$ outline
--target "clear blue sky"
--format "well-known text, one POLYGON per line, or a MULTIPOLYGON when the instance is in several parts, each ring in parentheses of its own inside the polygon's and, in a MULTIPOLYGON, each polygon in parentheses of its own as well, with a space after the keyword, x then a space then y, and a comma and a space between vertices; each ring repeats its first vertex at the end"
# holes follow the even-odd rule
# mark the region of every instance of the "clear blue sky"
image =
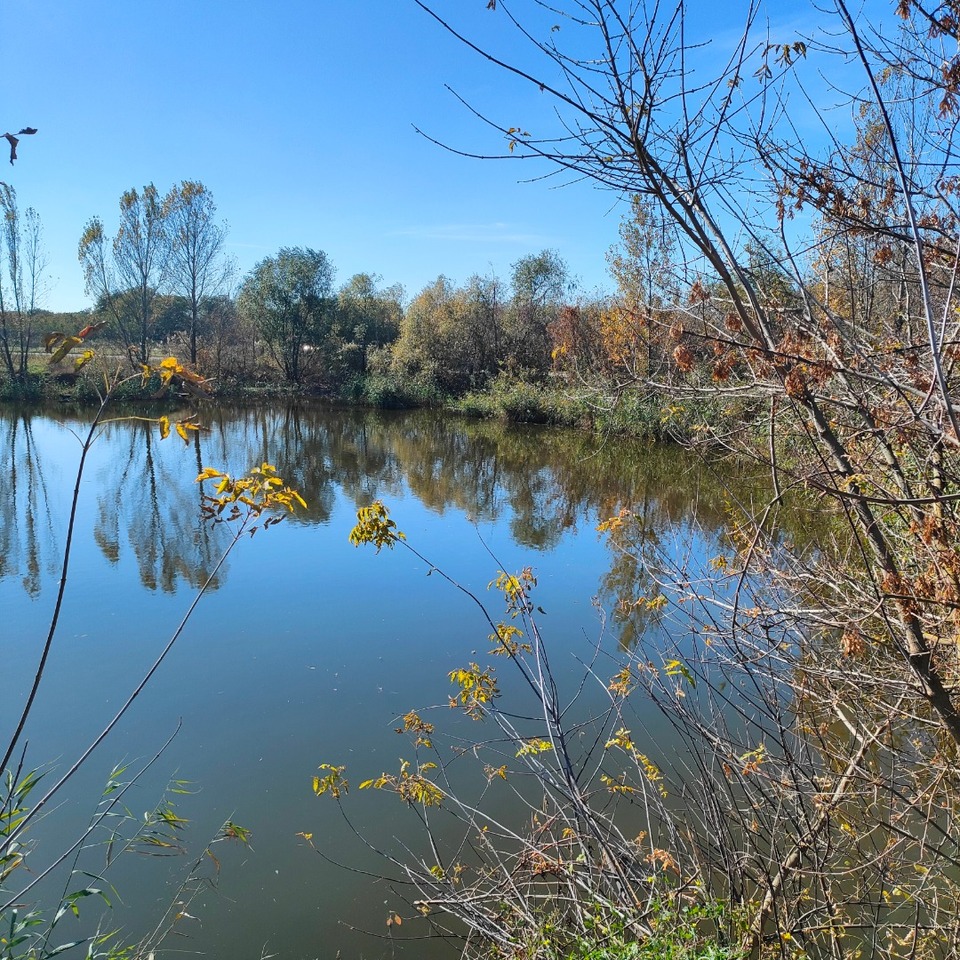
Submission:
MULTIPOLYGON (((0 21, 4 44, 4 129, 37 126, 39 134, 22 138, 15 168, 3 163, 1 177, 15 186, 22 210, 31 205, 40 213, 50 262, 48 309, 77 309, 89 305, 75 249, 86 220, 98 214, 112 234, 121 192, 153 181, 162 192, 183 178, 201 180, 211 190, 230 229, 228 247, 243 272, 284 245, 323 249, 335 264, 339 283, 360 271, 380 274, 386 283, 402 282, 409 297, 442 272, 459 283, 475 272, 506 275, 513 260, 548 247, 557 250, 586 290, 608 286, 604 253, 615 242, 622 209, 615 197, 582 183, 558 188, 555 181, 521 182, 549 171, 530 162, 480 162, 447 153, 415 133, 414 124, 452 145, 484 152, 503 151, 503 138, 472 117, 444 87, 446 83, 505 122, 533 128, 550 104, 539 92, 512 81, 453 40, 409 0, 138 0, 2 0, 0 21)), ((502 15, 486 9, 486 0, 437 0, 436 6, 477 37, 508 52, 519 50, 502 15)), ((706 35, 737 22, 738 11, 699 0, 706 35)))

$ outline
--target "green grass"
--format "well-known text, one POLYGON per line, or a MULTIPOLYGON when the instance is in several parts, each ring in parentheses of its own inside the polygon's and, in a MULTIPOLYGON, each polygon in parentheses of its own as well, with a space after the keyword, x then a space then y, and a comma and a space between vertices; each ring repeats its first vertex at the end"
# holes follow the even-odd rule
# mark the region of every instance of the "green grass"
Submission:
MULTIPOLYGON (((517 928, 511 931, 516 947, 510 958, 521 957, 525 960, 745 960, 739 946, 745 929, 743 911, 724 903, 707 899, 694 900, 669 890, 649 904, 646 909, 635 908, 631 916, 612 906, 609 901, 599 899, 591 906, 582 903, 577 911, 587 929, 570 930, 558 914, 548 917, 540 916, 540 929, 529 929, 529 915, 536 914, 543 904, 527 903, 531 910, 512 914, 519 919, 521 914, 528 920, 518 922, 517 928)), ((490 956, 505 960, 507 955, 502 946, 491 949, 490 956)))

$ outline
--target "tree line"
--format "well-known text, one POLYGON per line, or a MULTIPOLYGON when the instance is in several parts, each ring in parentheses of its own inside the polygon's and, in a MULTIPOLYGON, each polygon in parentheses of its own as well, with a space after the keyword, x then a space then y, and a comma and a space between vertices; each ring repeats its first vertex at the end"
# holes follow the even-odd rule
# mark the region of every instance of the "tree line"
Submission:
POLYGON ((5 221, 0 246, 0 342, 3 372, 10 381, 28 381, 40 366, 29 367, 50 327, 60 324, 67 335, 93 336, 135 371, 160 349, 176 353, 205 375, 227 385, 276 381, 333 393, 366 376, 385 377, 450 396, 482 388, 501 372, 539 380, 564 364, 572 329, 585 327, 580 315, 600 315, 601 302, 571 304, 576 289, 564 260, 551 249, 518 258, 507 279, 476 274, 461 285, 442 275, 410 299, 400 284, 385 285, 376 273, 358 273, 338 286, 334 263, 322 249, 285 246, 241 277, 226 248, 227 226, 219 217, 212 193, 202 182, 182 181, 163 194, 152 184, 123 192, 113 233, 98 215, 87 222, 77 247, 92 310, 56 315, 42 309, 45 269, 39 217, 33 209, 20 213, 13 188, 4 186, 0 200, 5 221))
POLYGON ((618 293, 588 297, 581 293, 559 253, 547 249, 514 261, 507 278, 476 273, 460 285, 442 274, 410 298, 400 284, 386 285, 375 272, 357 273, 338 286, 335 265, 322 249, 285 246, 241 277, 227 250, 227 225, 219 218, 212 191, 200 181, 182 181, 163 194, 152 184, 123 192, 113 233, 98 215, 88 220, 77 247, 92 310, 58 315, 42 309, 46 266, 40 220, 33 208, 21 213, 13 187, 0 189, 3 224, 0 251, 0 354, 7 381, 30 382, 44 366, 41 350, 44 335, 58 326, 66 336, 81 332, 134 372, 160 350, 174 353, 222 388, 275 382, 342 396, 371 378, 408 397, 454 397, 483 389, 500 376, 536 383, 563 383, 618 392, 667 367, 671 348, 661 345, 635 304, 640 291, 667 282, 670 266, 663 243, 657 251, 648 209, 637 199, 622 222, 620 246, 608 256, 618 293))

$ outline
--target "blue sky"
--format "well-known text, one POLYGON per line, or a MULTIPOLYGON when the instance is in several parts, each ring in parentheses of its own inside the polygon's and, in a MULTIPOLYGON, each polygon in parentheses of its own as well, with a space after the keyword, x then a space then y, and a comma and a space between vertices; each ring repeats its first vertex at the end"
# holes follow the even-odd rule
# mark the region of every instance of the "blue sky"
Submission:
MULTIPOLYGON (((112 0, 2 0, 0 22, 5 48, 5 130, 35 125, 40 133, 21 140, 18 163, 0 174, 17 189, 21 210, 31 205, 40 213, 50 262, 48 308, 77 309, 89 305, 75 252, 85 221, 98 214, 112 234, 122 191, 153 181, 162 192, 181 179, 202 180, 212 192, 229 230, 228 248, 243 272, 284 245, 322 248, 335 264, 339 283, 360 271, 380 274, 386 284, 403 283, 409 297, 441 273, 461 283, 474 273, 507 275, 512 261, 545 248, 557 249, 585 290, 610 286, 604 262, 624 209, 614 196, 583 183, 558 187, 555 180, 522 182, 550 171, 532 162, 484 162, 454 156, 415 133, 414 124, 449 144, 479 151, 502 152, 504 139, 471 116, 445 88, 446 84, 505 122, 533 128, 550 104, 539 92, 514 82, 449 37, 410 0, 231 0, 112 0)), ((436 0, 468 32, 510 54, 520 51, 502 16, 486 9, 486 0, 436 0)), ((704 35, 720 34, 738 20, 740 3, 722 7, 698 0, 704 35)))

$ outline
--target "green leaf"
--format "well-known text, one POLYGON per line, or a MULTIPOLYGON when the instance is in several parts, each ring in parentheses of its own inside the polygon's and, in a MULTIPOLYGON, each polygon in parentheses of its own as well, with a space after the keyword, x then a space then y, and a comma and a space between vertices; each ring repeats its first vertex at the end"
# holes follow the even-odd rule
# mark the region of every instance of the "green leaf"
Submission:
POLYGON ((88 938, 65 943, 58 946, 44 955, 47 957, 54 957, 84 943, 90 942, 88 938))

